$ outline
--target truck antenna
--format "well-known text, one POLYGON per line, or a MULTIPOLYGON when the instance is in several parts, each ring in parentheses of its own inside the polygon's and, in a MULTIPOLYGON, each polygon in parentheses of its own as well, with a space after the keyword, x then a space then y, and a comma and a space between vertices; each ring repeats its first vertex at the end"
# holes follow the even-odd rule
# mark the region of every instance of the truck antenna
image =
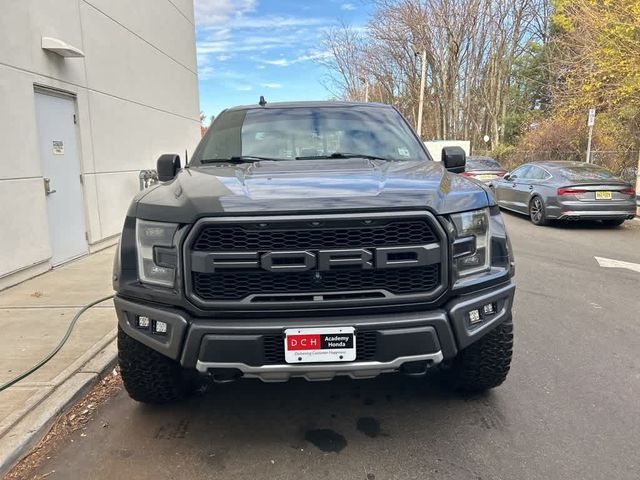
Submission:
POLYGON ((264 97, 264 96, 261 95, 260 97, 259 104, 261 106, 265 106, 267 103, 264 97))

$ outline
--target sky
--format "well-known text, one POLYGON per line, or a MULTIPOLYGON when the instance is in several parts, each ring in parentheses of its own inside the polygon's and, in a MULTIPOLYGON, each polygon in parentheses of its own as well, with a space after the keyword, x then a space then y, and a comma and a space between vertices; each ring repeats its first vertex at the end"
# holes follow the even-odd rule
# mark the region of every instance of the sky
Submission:
POLYGON ((225 108, 240 105, 258 103, 260 95, 264 95, 267 102, 302 100, 320 100, 329 98, 333 95, 323 84, 322 78, 327 76, 327 70, 317 63, 318 59, 328 54, 321 45, 323 36, 329 29, 343 22, 356 27, 363 26, 367 23, 369 5, 363 0, 195 0, 197 53, 201 110, 208 117, 216 115, 225 108))

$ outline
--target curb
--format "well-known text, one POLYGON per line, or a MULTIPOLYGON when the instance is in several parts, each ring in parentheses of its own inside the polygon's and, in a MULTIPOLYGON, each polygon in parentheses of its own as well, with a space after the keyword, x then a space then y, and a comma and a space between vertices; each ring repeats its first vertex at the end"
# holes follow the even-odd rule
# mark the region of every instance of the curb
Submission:
POLYGON ((117 354, 116 340, 114 331, 110 341, 100 349, 94 352, 92 356, 72 374, 62 382, 43 400, 26 413, 12 425, 9 431, 0 438, 0 478, 8 473, 30 450, 34 446, 45 436, 56 419, 70 406, 83 396, 108 372, 115 366, 117 354))

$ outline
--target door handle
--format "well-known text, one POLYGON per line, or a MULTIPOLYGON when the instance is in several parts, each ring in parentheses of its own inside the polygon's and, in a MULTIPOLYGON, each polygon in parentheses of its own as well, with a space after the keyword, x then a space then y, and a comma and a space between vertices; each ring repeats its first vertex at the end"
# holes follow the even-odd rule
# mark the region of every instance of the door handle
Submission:
POLYGON ((45 194, 47 196, 51 194, 56 193, 56 190, 52 190, 50 184, 51 181, 50 178, 43 177, 44 186, 45 194))

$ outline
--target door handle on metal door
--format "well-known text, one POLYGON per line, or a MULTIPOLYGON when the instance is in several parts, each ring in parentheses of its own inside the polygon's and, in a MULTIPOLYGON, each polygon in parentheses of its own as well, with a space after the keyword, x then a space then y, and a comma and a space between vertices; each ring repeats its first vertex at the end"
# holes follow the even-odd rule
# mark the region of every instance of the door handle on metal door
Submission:
POLYGON ((56 193, 56 190, 52 190, 50 187, 50 182, 51 182, 49 178, 44 177, 43 179, 44 185, 45 195, 47 195, 47 196, 51 194, 56 193))

